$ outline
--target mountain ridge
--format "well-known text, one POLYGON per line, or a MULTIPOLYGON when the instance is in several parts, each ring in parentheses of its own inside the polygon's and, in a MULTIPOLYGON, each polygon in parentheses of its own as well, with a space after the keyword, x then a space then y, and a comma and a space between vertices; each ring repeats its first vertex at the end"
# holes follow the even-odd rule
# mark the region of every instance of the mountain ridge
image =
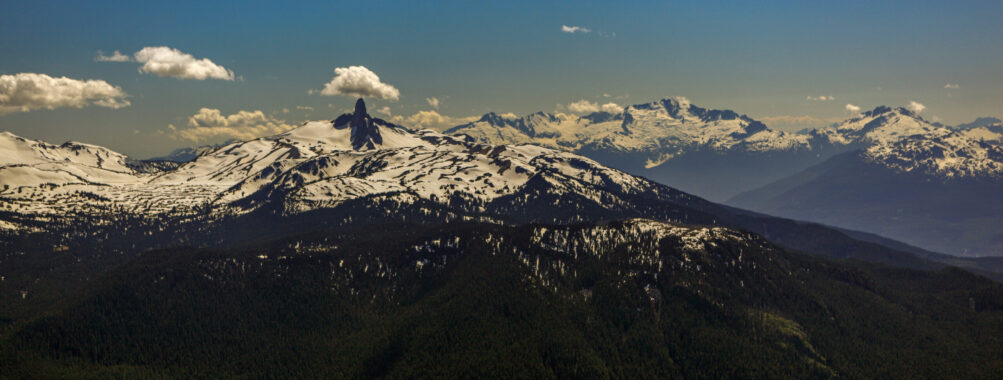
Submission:
MULTIPOLYGON (((494 220, 513 218, 520 223, 534 221, 555 223, 648 216, 664 220, 707 225, 721 224, 750 230, 793 247, 839 257, 869 252, 877 248, 860 245, 841 233, 759 215, 742 213, 603 165, 580 155, 529 145, 485 145, 461 135, 451 136, 427 130, 417 132, 369 117, 361 111, 343 115, 330 122, 311 122, 283 134, 233 143, 204 152, 196 160, 162 170, 135 171, 126 177, 94 178, 11 188, 0 191, 0 226, 11 234, 73 227, 75 217, 103 227, 117 219, 153 218, 169 224, 199 224, 248 214, 273 213, 289 216, 347 204, 382 202, 400 207, 412 204, 429 213, 432 207, 494 220), (801 231, 808 236, 829 236, 822 240, 842 242, 828 246, 813 244, 789 231, 801 231)), ((936 267, 936 263, 908 257, 907 253, 880 253, 876 258, 909 266, 936 267)))

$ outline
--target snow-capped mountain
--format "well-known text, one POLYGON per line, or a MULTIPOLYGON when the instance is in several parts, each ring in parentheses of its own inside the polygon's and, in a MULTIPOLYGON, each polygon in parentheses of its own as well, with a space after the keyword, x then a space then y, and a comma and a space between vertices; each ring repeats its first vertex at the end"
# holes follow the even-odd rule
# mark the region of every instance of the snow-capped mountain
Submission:
POLYGON ((845 153, 767 185, 738 195, 728 201, 732 205, 777 215, 870 231, 928 249, 963 255, 1003 255, 1003 204, 998 196, 1003 193, 1003 134, 992 126, 974 127, 960 130, 934 125, 906 109, 879 107, 833 127, 811 131, 814 138, 848 146, 857 145, 861 149, 845 153))
POLYGON ((811 136, 788 133, 770 129, 761 122, 729 110, 705 109, 692 104, 685 97, 676 97, 626 107, 618 114, 599 112, 584 116, 561 114, 536 113, 522 117, 487 114, 477 121, 449 129, 445 133, 462 133, 481 141, 495 144, 508 143, 529 143, 582 154, 608 165, 692 192, 711 199, 724 199, 742 189, 754 187, 778 178, 776 172, 789 173, 806 167, 812 163, 804 158, 832 155, 829 149, 814 149, 811 136))
POLYGON ((602 163, 713 199, 730 198, 730 204, 772 214, 876 232, 930 249, 970 255, 1000 254, 998 231, 1003 231, 1003 210, 996 195, 1003 176, 1003 126, 981 125, 959 130, 934 123, 905 108, 879 107, 831 126, 794 134, 772 131, 761 123, 730 111, 708 110, 691 105, 685 99, 677 98, 627 107, 619 114, 598 113, 582 117, 539 113, 520 118, 488 114, 479 121, 455 127, 448 132, 463 133, 481 141, 503 142, 508 141, 530 142, 582 154, 602 163))
POLYGON ((230 139, 230 140, 217 144, 206 145, 195 147, 185 147, 176 149, 165 155, 150 158, 143 161, 167 161, 181 163, 190 162, 202 154, 223 146, 239 141, 235 139, 230 139))
POLYGON ((4 184, 0 209, 30 220, 66 219, 70 215, 103 215, 111 213, 142 215, 190 215, 205 212, 232 214, 248 213, 264 206, 275 206, 288 214, 335 206, 350 200, 379 195, 401 198, 404 202, 424 201, 446 204, 462 201, 469 209, 482 210, 492 201, 544 183, 599 201, 610 188, 625 195, 650 190, 651 183, 570 153, 529 145, 488 145, 428 130, 416 132, 369 116, 360 98, 354 113, 342 115, 332 122, 311 122, 284 134, 229 144, 212 150, 170 171, 138 171, 126 164, 126 157, 103 148, 69 142, 60 147, 3 134, 6 163, 0 169, 0 179, 4 184))
POLYGON ((329 121, 310 122, 283 134, 227 144, 201 154, 195 160, 176 166, 155 162, 128 162, 123 156, 102 148, 90 147, 88 153, 56 155, 53 146, 9 136, 29 163, 12 163, 0 167, 0 176, 7 186, 0 190, 0 234, 17 237, 26 232, 52 232, 63 242, 100 238, 130 242, 145 238, 145 244, 205 244, 214 232, 224 227, 264 234, 321 223, 340 223, 369 218, 399 218, 414 223, 473 219, 496 223, 574 223, 638 217, 692 225, 719 225, 757 232, 777 243, 839 257, 875 258, 909 266, 929 266, 911 255, 872 245, 847 251, 847 247, 860 243, 820 226, 802 225, 785 220, 745 213, 603 165, 579 154, 527 144, 494 145, 478 142, 468 136, 444 134, 430 130, 415 131, 369 116, 360 100, 354 112, 329 121), (804 246, 805 242, 834 240, 839 242, 826 247, 804 246), (25 169, 50 175, 24 175, 25 169), (819 236, 807 240, 800 236, 819 236), (889 251, 875 256, 874 251, 889 251))
POLYGON ((856 143, 873 144, 880 144, 891 143, 909 137, 927 135, 948 130, 947 128, 933 125, 912 112, 904 108, 892 108, 884 106, 879 106, 858 116, 832 126, 817 129, 809 132, 809 135, 827 140, 832 143, 847 145, 856 143))
POLYGON ((937 125, 904 108, 891 108, 882 106, 834 126, 819 129, 809 132, 815 139, 848 146, 858 145, 863 148, 861 158, 896 171, 904 172, 923 173, 939 180, 958 178, 994 178, 1003 174, 1003 146, 999 145, 1002 134, 991 127, 981 127, 959 130, 937 125))
POLYGON ((524 117, 504 116, 493 113, 486 114, 480 120, 448 129, 446 133, 462 133, 481 141, 497 144, 506 143, 530 143, 564 150, 601 150, 626 153, 638 153, 647 157, 643 166, 651 169, 676 156, 703 149, 718 151, 738 150, 757 152, 800 150, 810 148, 806 136, 770 130, 762 123, 729 110, 709 110, 692 105, 687 98, 676 97, 648 103, 629 106, 617 114, 599 112, 584 116, 538 112, 524 117))
MULTIPOLYGON (((15 359, 36 357, 32 348, 56 345, 68 352, 120 353, 183 336, 157 357, 196 351, 232 355, 234 349, 206 350, 204 342, 227 342, 228 336, 252 336, 265 343, 290 334, 350 339, 373 332, 375 345, 320 345, 366 352, 384 351, 385 331, 444 331, 456 321, 513 320, 519 323, 465 329, 472 343, 500 330, 524 347, 524 332, 547 330, 546 321, 573 321, 575 331, 615 332, 608 347, 635 346, 639 335, 663 345, 665 335, 687 345, 693 338, 671 333, 692 320, 725 323, 705 340, 734 351, 736 341, 744 351, 780 347, 769 360, 737 360, 755 365, 793 359, 797 368, 823 368, 804 376, 834 374, 830 368, 804 363, 798 355, 821 361, 829 353, 812 348, 811 340, 846 339, 846 331, 858 331, 892 315, 902 320, 884 331, 917 318, 894 311, 921 308, 875 297, 875 292, 906 291, 928 278, 944 279, 926 287, 950 286, 949 294, 975 294, 971 302, 993 305, 983 279, 961 271, 897 271, 922 278, 905 284, 901 273, 886 282, 875 282, 860 263, 850 264, 800 253, 876 261, 917 269, 939 269, 944 265, 880 245, 860 241, 823 226, 780 219, 717 205, 569 152, 527 144, 491 145, 464 136, 412 130, 369 116, 360 100, 354 112, 329 121, 309 122, 287 133, 219 146, 179 166, 130 161, 103 148, 68 143, 62 148, 5 135, 23 162, 0 165, 0 176, 12 184, 0 193, 0 297, 11 332, 15 359), (24 166, 45 172, 79 172, 79 177, 32 180, 9 173, 24 166), (837 327, 804 331, 790 316, 807 311, 804 321, 823 321, 837 327), (652 327, 623 329, 625 319, 636 326, 653 321, 652 327), (878 299, 866 308, 859 307, 861 299, 878 299), (813 331, 836 331, 830 339, 813 331), (376 323, 359 330, 357 322, 376 323)), ((346 351, 316 352, 319 357, 351 357, 346 351)), ((303 341, 294 339, 288 346, 294 356, 302 351, 303 341)), ((858 343, 874 340, 870 332, 852 338, 858 343)), ((955 265, 977 261, 939 256, 955 265)), ((433 348, 407 344, 423 356, 433 348)), ((29 378, 35 368, 26 365, 19 369, 29 378)), ((946 310, 968 312, 967 303, 946 310)), ((262 356, 244 356, 248 361, 269 360, 262 356)), ((513 365, 524 369, 521 357, 513 365)))
POLYGON ((136 173, 127 163, 127 156, 102 147, 76 142, 68 142, 61 145, 55 145, 23 138, 3 131, 0 135, 0 185, 7 193, 23 187, 36 187, 47 184, 67 185, 72 184, 118 184, 131 182, 136 173))
POLYGON ((795 134, 772 130, 760 122, 728 110, 710 110, 691 105, 686 98, 678 97, 625 107, 619 114, 600 112, 585 116, 537 113, 521 117, 489 113, 477 121, 449 129, 446 133, 463 133, 479 141, 494 143, 530 143, 583 154, 605 164, 666 183, 711 199, 725 199, 742 191, 760 187, 824 161, 837 154, 864 148, 868 160, 902 171, 920 171, 944 178, 1000 175, 999 143, 1003 134, 1003 127, 992 125, 956 130, 926 120, 904 108, 878 107, 838 124, 795 134))
POLYGON ((953 127, 953 129, 964 130, 982 127, 1003 126, 1003 120, 996 117, 991 117, 985 116, 983 117, 979 117, 972 121, 973 122, 959 124, 953 127))

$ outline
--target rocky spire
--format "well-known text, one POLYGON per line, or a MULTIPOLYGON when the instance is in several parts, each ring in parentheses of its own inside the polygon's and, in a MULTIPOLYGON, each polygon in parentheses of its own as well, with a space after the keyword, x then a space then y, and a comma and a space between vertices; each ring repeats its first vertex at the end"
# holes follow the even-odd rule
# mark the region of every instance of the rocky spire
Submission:
POLYGON ((382 137, 376 122, 367 112, 366 106, 364 100, 360 98, 356 102, 353 114, 343 114, 333 121, 334 127, 339 129, 347 127, 351 128, 351 142, 354 150, 371 149, 375 149, 377 145, 382 144, 382 137))
POLYGON ((356 103, 355 106, 354 114, 357 118, 360 115, 368 116, 364 100, 361 98, 359 98, 356 103))

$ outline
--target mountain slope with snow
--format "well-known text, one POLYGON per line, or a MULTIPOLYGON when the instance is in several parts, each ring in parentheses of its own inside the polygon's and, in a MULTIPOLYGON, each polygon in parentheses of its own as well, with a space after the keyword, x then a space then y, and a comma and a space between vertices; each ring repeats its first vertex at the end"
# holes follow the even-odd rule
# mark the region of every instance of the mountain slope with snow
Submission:
POLYGON ((521 191, 532 178, 574 191, 599 203, 600 189, 613 189, 629 195, 651 187, 647 182, 574 154, 530 145, 486 145, 428 130, 417 132, 369 116, 361 99, 354 113, 343 115, 332 122, 311 122, 283 134, 228 144, 211 150, 171 170, 138 172, 125 165, 125 157, 102 148, 91 147, 76 161, 64 160, 78 145, 54 146, 6 135, 14 158, 29 162, 0 166, 0 181, 6 185, 0 193, 0 210, 28 220, 51 220, 67 213, 91 216, 118 213, 137 215, 190 215, 208 210, 219 214, 246 213, 267 205, 281 208, 286 214, 336 206, 350 200, 379 195, 400 196, 442 204, 454 203, 461 199, 473 209, 482 210, 491 202, 521 191))
POLYGON ((836 125, 795 134, 772 130, 760 122, 732 111, 705 109, 693 105, 685 98, 679 97, 625 107, 619 114, 600 112, 585 116, 537 113, 521 117, 486 114, 480 120, 449 129, 446 133, 463 133, 479 141, 496 144, 511 143, 530 143, 582 154, 608 165, 692 192, 713 200, 723 200, 740 192, 760 187, 817 164, 837 154, 865 148, 867 159, 901 171, 920 171, 943 178, 1000 175, 999 143, 1003 130, 994 125, 957 130, 927 121, 905 108, 878 107, 836 125))
POLYGON ((727 202, 732 205, 780 216, 814 221, 847 228, 866 230, 928 249, 962 255, 976 256, 1003 255, 1003 201, 999 196, 1003 191, 1003 147, 998 133, 986 127, 957 130, 934 125, 908 110, 881 107, 836 126, 811 132, 816 136, 844 144, 863 143, 862 149, 840 155, 778 181, 738 195, 727 202))
POLYGON ((675 97, 652 102, 628 106, 616 114, 600 112, 580 117, 566 114, 549 114, 540 112, 522 117, 506 116, 490 113, 483 116, 480 120, 448 129, 445 133, 462 133, 480 141, 494 144, 515 143, 530 143, 585 155, 607 165, 668 184, 713 200, 726 198, 742 189, 757 186, 778 178, 776 172, 791 172, 807 167, 805 158, 830 155, 830 149, 813 147, 810 136, 788 133, 769 129, 763 123, 729 110, 705 109, 692 104, 684 97, 675 97))
POLYGON ((510 143, 531 143, 552 148, 576 151, 587 147, 627 153, 641 153, 650 156, 645 165, 649 168, 657 166, 674 155, 701 149, 759 151, 776 151, 810 149, 806 136, 770 130, 762 123, 729 110, 709 110, 692 105, 687 98, 676 97, 626 107, 618 114, 599 112, 584 116, 538 112, 524 117, 504 116, 491 113, 484 115, 480 120, 448 129, 445 133, 462 133, 481 141, 495 144, 510 143))

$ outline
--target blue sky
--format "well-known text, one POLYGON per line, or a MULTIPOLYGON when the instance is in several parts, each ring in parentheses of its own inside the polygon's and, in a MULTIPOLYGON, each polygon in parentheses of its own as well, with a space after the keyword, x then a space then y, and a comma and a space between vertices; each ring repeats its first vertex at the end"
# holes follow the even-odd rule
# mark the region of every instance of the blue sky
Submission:
POLYGON ((724 1, 550 2, 540 1, 456 2, 412 1, 275 3, 269 2, 159 2, 155 3, 10 1, 0 4, 0 75, 35 73, 78 80, 96 79, 120 90, 129 106, 61 106, 4 113, 0 118, 0 130, 57 143, 67 140, 90 142, 143 158, 176 148, 225 138, 221 134, 199 142, 179 137, 175 130, 192 127, 189 119, 203 108, 218 110, 223 117, 242 111, 260 111, 268 122, 282 126, 335 117, 354 103, 354 97, 320 95, 338 67, 363 66, 400 92, 399 99, 368 99, 371 111, 384 107, 404 120, 420 111, 435 111, 446 123, 491 111, 524 114, 540 110, 551 111, 583 99, 598 103, 636 104, 672 96, 685 96, 702 107, 733 109, 785 130, 847 118, 846 103, 868 109, 880 105, 904 105, 913 100, 927 106, 922 116, 951 124, 969 121, 978 116, 1003 116, 1003 2, 928 1, 888 2, 842 1, 724 1), (234 79, 187 79, 140 72, 141 62, 95 62, 99 50, 108 55, 117 50, 131 58, 143 48, 165 46, 229 70, 234 79), (562 33, 561 26, 579 26, 591 32, 562 33), (426 98, 439 99, 437 110, 426 98))

